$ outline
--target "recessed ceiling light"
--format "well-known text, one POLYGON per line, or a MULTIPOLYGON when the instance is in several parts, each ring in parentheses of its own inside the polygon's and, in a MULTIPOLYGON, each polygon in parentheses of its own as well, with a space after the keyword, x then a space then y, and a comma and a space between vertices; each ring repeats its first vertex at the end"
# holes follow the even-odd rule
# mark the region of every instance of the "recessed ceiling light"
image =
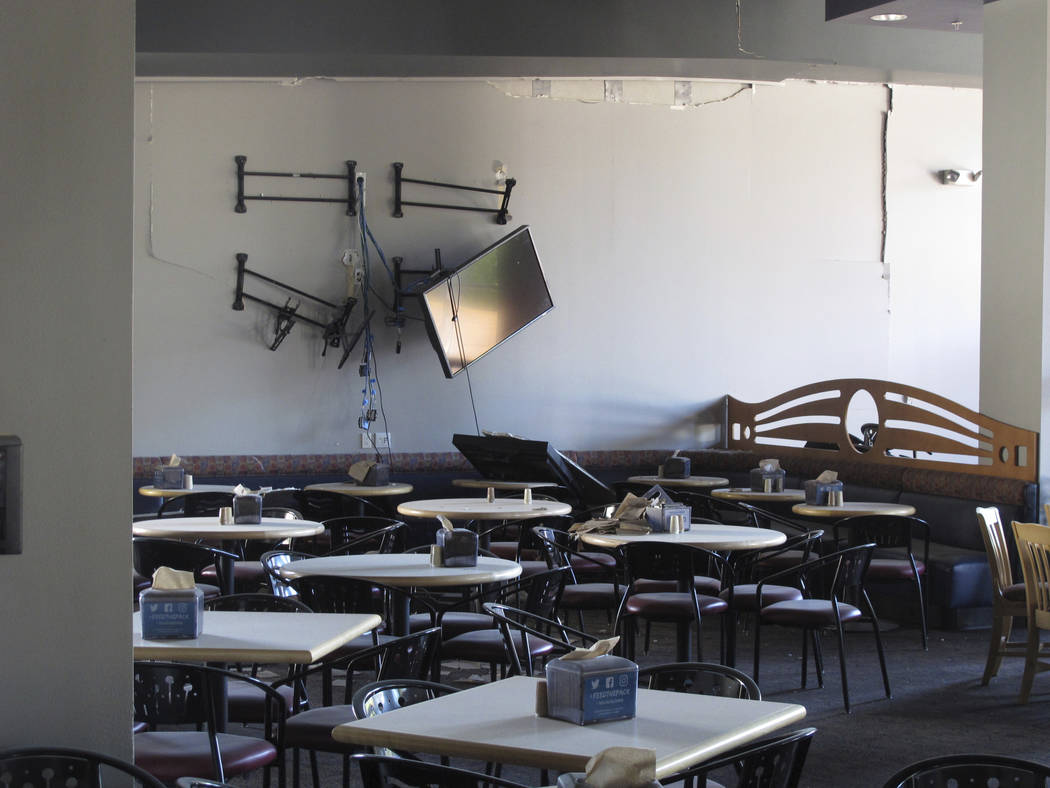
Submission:
POLYGON ((907 19, 907 14, 897 13, 881 13, 870 16, 870 20, 878 22, 895 22, 902 21, 907 19))

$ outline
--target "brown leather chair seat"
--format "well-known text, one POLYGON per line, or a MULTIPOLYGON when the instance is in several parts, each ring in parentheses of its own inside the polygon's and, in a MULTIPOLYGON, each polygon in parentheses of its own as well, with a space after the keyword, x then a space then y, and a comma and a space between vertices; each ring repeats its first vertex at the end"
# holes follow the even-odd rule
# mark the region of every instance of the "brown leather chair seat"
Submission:
MULTIPOLYGON (((868 568, 867 579, 875 582, 893 580, 913 579, 916 573, 912 569, 911 563, 906 559, 872 558, 868 568)), ((924 563, 917 559, 914 565, 919 576, 925 574, 926 568, 924 563)))
POLYGON ((332 729, 338 725, 357 719, 352 705, 335 705, 303 711, 288 719, 285 726, 285 745, 311 750, 345 752, 348 745, 337 743, 332 737, 332 729))
MULTIPOLYGON (((769 584, 763 586, 762 597, 763 607, 773 604, 783 602, 802 600, 802 592, 795 587, 769 584)), ((757 584, 738 584, 733 587, 732 602, 733 608, 739 611, 753 611, 757 609, 757 584)), ((728 601, 729 591, 727 590, 720 593, 720 597, 728 601)))
MULTIPOLYGON (((441 618, 442 639, 448 639, 474 630, 495 628, 495 624, 491 616, 486 614, 469 611, 448 611, 441 618)), ((410 616, 409 621, 409 631, 414 632, 434 626, 428 614, 417 613, 410 616)))
MULTIPOLYGON (((818 599, 803 599, 776 603, 762 608, 761 615, 764 623, 777 624, 813 628, 836 625, 835 610, 830 600, 818 599)), ((840 602, 837 607, 839 621, 845 622, 859 619, 863 617, 862 611, 855 606, 840 602)))
POLYGON ((617 604, 624 589, 623 585, 618 587, 612 583, 580 583, 565 585, 559 603, 559 607, 584 610, 597 609, 607 609, 617 604))
MULTIPOLYGON (((263 723, 265 694, 253 685, 238 683, 231 683, 227 693, 228 711, 228 718, 231 722, 246 723, 263 723)), ((291 714, 293 710, 294 689, 286 684, 275 688, 284 700, 286 713, 291 714)))
MULTIPOLYGON (((193 731, 166 731, 158 732, 147 731, 134 735, 134 763, 165 783, 172 784, 177 778, 190 774, 213 780, 219 779, 213 768, 208 733, 193 731)), ((265 767, 277 758, 277 748, 265 739, 231 734, 218 734, 218 743, 227 778, 265 767)))
MULTIPOLYGON (((653 620, 678 621, 692 617, 694 609, 692 596, 686 593, 674 592, 658 592, 650 593, 634 594, 628 598, 624 606, 624 612, 631 615, 637 615, 653 620)), ((701 616, 722 614, 729 610, 728 604, 720 597, 698 594, 697 598, 701 616)))
MULTIPOLYGON (((638 593, 677 592, 677 582, 672 580, 657 580, 641 578, 634 581, 632 585, 632 590, 638 593)), ((698 593, 717 596, 721 593, 722 587, 721 581, 716 578, 697 574, 694 578, 694 587, 698 593)))
MULTIPOLYGON (((441 642, 441 660, 458 659, 501 664, 507 659, 507 653, 502 633, 497 628, 469 632, 441 642)), ((532 658, 542 657, 551 654, 554 649, 552 643, 529 637, 529 645, 532 658)), ((525 656, 521 649, 521 638, 514 638, 515 643, 521 657, 525 656)))

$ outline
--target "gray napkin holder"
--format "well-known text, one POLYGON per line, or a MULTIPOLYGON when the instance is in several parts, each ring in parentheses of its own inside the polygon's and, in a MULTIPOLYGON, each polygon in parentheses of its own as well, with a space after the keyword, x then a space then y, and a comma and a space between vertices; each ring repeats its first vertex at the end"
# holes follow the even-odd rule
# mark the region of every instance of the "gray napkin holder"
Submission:
POLYGON ((636 713, 638 678, 638 665, 630 660, 610 654, 582 660, 554 659, 546 665, 547 699, 547 716, 581 725, 633 718, 636 713))
POLYGON ((769 492, 782 492, 784 489, 786 474, 785 470, 781 468, 771 471, 764 470, 761 467, 750 470, 750 487, 752 491, 761 492, 765 490, 765 480, 769 479, 771 483, 769 492))
POLYGON ((689 477, 691 472, 691 462, 688 457, 673 456, 666 459, 663 464, 662 477, 670 479, 685 479, 689 477))
POLYGON ((387 486, 390 482, 390 465, 383 463, 376 463, 370 467, 362 482, 363 486, 387 486))
POLYGON ((653 532, 666 532, 670 530, 671 516, 681 515, 683 519, 683 530, 689 531, 691 518, 691 506, 673 501, 655 500, 648 505, 645 511, 645 521, 650 527, 653 532))
POLYGON ((202 631, 204 595, 200 588, 166 590, 149 588, 142 591, 139 596, 139 603, 143 640, 191 639, 199 637, 202 631))
POLYGON ((805 499, 806 503, 812 505, 828 505, 828 494, 834 492, 843 492, 843 482, 839 480, 825 483, 814 479, 804 481, 805 499))
POLYGON ((244 494, 234 496, 232 503, 233 515, 235 524, 257 524, 261 523, 262 502, 262 496, 258 494, 244 494))
POLYGON ((476 533, 468 529, 456 528, 450 531, 443 528, 437 531, 436 544, 442 548, 442 565, 448 567, 471 567, 477 565, 478 549, 478 537, 476 533))
POLYGON ((153 487, 160 489, 185 489, 185 468, 181 466, 155 466, 153 472, 153 487))

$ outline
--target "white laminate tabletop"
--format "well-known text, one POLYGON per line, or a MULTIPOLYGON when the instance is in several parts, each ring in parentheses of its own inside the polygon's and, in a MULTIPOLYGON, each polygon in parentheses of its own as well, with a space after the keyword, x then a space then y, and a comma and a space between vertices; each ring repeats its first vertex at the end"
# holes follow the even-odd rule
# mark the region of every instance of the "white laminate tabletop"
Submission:
POLYGON ((838 519, 852 516, 874 514, 905 516, 915 515, 915 507, 905 504, 874 502, 847 501, 840 505, 831 506, 800 503, 792 507, 793 513, 806 516, 838 519))
POLYGON ((440 514, 454 520, 511 520, 537 518, 553 515, 564 515, 572 512, 570 504, 557 501, 537 500, 527 503, 521 498, 499 498, 489 503, 485 497, 409 501, 399 504, 397 510, 399 514, 415 517, 435 517, 440 514))
POLYGON ((766 492, 752 490, 748 487, 732 487, 711 490, 710 495, 715 498, 737 501, 774 502, 803 502, 805 498, 805 491, 800 489, 784 489, 778 492, 766 492))
POLYGON ((627 481, 633 483, 659 485, 664 487, 701 488, 723 487, 729 484, 729 480, 721 477, 705 476, 691 476, 683 478, 670 478, 653 475, 629 476, 627 481))
POLYGON ((339 742, 394 748, 564 771, 583 771, 592 755, 614 745, 655 750, 657 778, 665 776, 804 719, 806 711, 802 705, 642 689, 638 690, 636 718, 583 726, 535 715, 536 678, 520 676, 494 682, 336 727, 332 736, 339 742))
POLYGON ((318 522, 304 520, 264 517, 259 524, 220 524, 215 516, 203 517, 171 517, 137 521, 132 524, 132 532, 134 536, 173 538, 191 537, 209 539, 240 540, 279 540, 287 538, 301 538, 320 534, 325 530, 324 525, 318 522))
POLYGON ((369 614, 205 611, 201 636, 194 639, 164 640, 146 640, 142 638, 141 613, 135 613, 133 620, 133 651, 135 659, 181 660, 199 662, 256 662, 298 664, 311 664, 351 640, 376 628, 381 622, 379 615, 369 614))
POLYGON ((235 485, 200 484, 196 484, 190 488, 158 488, 151 485, 142 486, 137 489, 140 495, 151 497, 174 498, 196 493, 234 493, 235 485))
POLYGON ((309 491, 328 491, 356 497, 370 497, 389 496, 412 493, 413 487, 410 483, 391 482, 385 485, 364 485, 353 482, 332 482, 307 485, 303 489, 309 491))
POLYGON ((690 530, 674 534, 665 532, 644 534, 635 533, 611 534, 592 532, 580 533, 580 540, 589 545, 612 548, 635 542, 659 542, 702 547, 712 550, 737 550, 766 548, 778 546, 786 541, 786 534, 774 530, 741 526, 701 523, 692 523, 690 530))
POLYGON ((476 479, 455 479, 451 482, 453 486, 472 489, 487 489, 517 491, 522 491, 526 489, 534 489, 557 486, 556 482, 537 482, 476 479))
POLYGON ((329 576, 359 578, 398 587, 432 587, 474 585, 514 579, 521 575, 522 567, 514 561, 483 556, 479 556, 475 567, 436 567, 431 564, 429 554, 421 553, 398 554, 394 553, 320 557, 290 562, 280 568, 280 574, 287 579, 310 576, 329 576))

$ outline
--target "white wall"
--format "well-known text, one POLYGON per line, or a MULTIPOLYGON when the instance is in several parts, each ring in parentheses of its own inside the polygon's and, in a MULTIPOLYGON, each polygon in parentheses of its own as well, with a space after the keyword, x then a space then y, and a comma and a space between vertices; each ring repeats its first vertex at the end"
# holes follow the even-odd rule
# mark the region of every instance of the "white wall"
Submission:
POLYGON ((89 4, 24 2, 4 2, 0 31, 0 63, 6 77, 0 92, 5 117, 0 132, 5 186, 0 201, 0 434, 16 433, 24 440, 24 553, 0 556, 0 617, 4 631, 0 662, 0 747, 52 744, 88 747, 126 758, 131 754, 131 608, 128 474, 131 443, 131 313, 132 237, 133 3, 129 0, 106 0, 89 4))
MULTIPOLYGON (((978 248, 959 245, 943 251, 911 213, 936 212, 939 226, 979 226, 979 203, 950 202, 928 173, 947 166, 929 153, 933 141, 951 132, 972 149, 980 143, 980 92, 937 88, 898 103, 891 129, 890 246, 901 277, 888 290, 879 258, 883 86, 794 83, 746 90, 723 102, 677 111, 661 106, 513 98, 507 86, 472 82, 308 82, 304 84, 140 82, 136 94, 136 206, 134 454, 347 452, 357 449, 361 382, 354 370, 336 371, 333 356, 321 361, 318 334, 300 324, 275 354, 266 349, 272 318, 256 305, 232 312, 236 251, 249 253, 249 266, 333 299, 346 290, 338 254, 358 237, 339 207, 251 202, 245 215, 234 214, 234 154, 247 154, 249 169, 337 172, 350 157, 368 174, 370 223, 388 256, 402 255, 410 267, 429 267, 436 246, 450 265, 461 261, 518 224, 530 223, 556 303, 555 310, 476 365, 471 378, 482 428, 506 430, 577 449, 696 446, 713 440, 704 411, 726 393, 754 401, 814 380, 852 376, 894 379, 898 371, 915 373, 939 393, 974 405, 977 378, 976 303, 960 309, 960 298, 976 298, 978 248), (492 187, 496 159, 518 180, 506 229, 482 215, 408 207, 402 220, 391 218, 392 161, 405 161, 405 176, 492 187), (923 295, 939 272, 965 280, 951 297, 923 295), (920 259, 922 274, 905 274, 920 259), (895 211, 898 195, 909 210, 895 211)), ((474 429, 465 376, 445 381, 420 324, 411 323, 401 356, 393 355, 394 333, 378 325, 379 369, 395 451, 451 451, 450 434, 474 429)), ((318 182, 248 181, 248 191, 317 193, 318 182)), ((431 196, 406 186, 406 200, 431 196)))

